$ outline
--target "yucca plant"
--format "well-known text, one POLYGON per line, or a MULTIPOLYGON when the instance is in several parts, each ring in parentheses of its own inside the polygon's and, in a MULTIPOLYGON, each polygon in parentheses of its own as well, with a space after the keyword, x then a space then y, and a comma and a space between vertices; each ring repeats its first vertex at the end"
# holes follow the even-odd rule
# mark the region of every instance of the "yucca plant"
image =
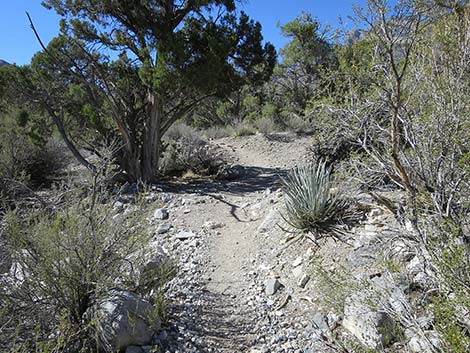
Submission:
POLYGON ((354 214, 349 201, 339 195, 331 190, 332 181, 331 168, 327 167, 325 160, 298 166, 291 171, 285 179, 283 179, 285 206, 285 210, 282 216, 286 223, 296 230, 306 235, 315 241, 328 233, 336 237, 343 233, 343 225, 353 219, 354 214))

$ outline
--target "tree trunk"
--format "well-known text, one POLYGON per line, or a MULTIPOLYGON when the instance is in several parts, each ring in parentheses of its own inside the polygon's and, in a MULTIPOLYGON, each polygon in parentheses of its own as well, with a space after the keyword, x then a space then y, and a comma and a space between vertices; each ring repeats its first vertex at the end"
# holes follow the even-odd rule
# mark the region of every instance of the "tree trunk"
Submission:
POLYGON ((53 109, 46 105, 46 109, 51 117, 57 128, 64 142, 78 162, 84 166, 94 174, 96 171, 96 166, 91 163, 83 157, 76 147, 69 138, 66 131, 64 126, 61 120, 54 111, 53 109))
POLYGON ((161 136, 163 113, 163 101, 157 94, 149 93, 148 96, 148 115, 144 132, 144 136, 142 150, 142 180, 146 182, 152 182, 156 181, 159 165, 161 136))
POLYGON ((126 176, 128 181, 133 183, 138 181, 142 179, 141 163, 139 156, 137 152, 135 146, 131 149, 135 153, 129 153, 126 148, 118 157, 119 164, 122 170, 126 172, 126 176))
POLYGON ((410 181, 408 174, 402 164, 399 157, 399 141, 398 136, 399 126, 399 114, 402 102, 401 78, 396 74, 396 85, 395 90, 396 100, 393 104, 392 110, 391 125, 391 158, 395 167, 398 172, 403 185, 407 191, 411 194, 413 194, 413 188, 410 181))

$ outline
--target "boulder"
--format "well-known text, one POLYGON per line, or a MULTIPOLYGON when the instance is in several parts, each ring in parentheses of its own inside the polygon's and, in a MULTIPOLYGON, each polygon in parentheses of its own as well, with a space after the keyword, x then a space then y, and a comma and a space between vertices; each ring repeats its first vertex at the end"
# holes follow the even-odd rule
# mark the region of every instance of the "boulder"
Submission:
POLYGON ((165 220, 169 218, 169 213, 167 209, 165 208, 159 208, 155 210, 153 217, 155 219, 161 220, 165 220))
POLYGON ((168 193, 162 193, 160 196, 161 200, 163 203, 167 203, 171 201, 173 198, 174 197, 170 194, 168 193))
POLYGON ((155 243, 151 243, 149 254, 146 261, 142 271, 143 273, 148 272, 154 271, 163 266, 170 267, 174 264, 169 254, 168 250, 161 246, 155 243))
POLYGON ((345 299, 344 316, 342 325, 363 344, 368 347, 374 349, 381 347, 386 347, 395 341, 400 331, 398 325, 388 313, 392 312, 397 315, 404 312, 406 303, 406 298, 402 290, 394 285, 393 281, 389 277, 380 276, 382 277, 374 277, 364 288, 353 293, 345 299))
POLYGON ((155 311, 153 306, 147 301, 133 293, 123 290, 117 289, 113 289, 101 298, 95 300, 93 304, 88 308, 84 316, 85 320, 91 323, 98 342, 99 348, 107 353, 119 351, 123 351, 130 346, 141 346, 150 344, 153 336, 160 328, 160 320, 153 315, 155 311))
POLYGON ((411 286, 418 288, 425 288, 429 284, 430 276, 426 271, 424 263, 419 256, 414 256, 409 262, 406 266, 407 272, 411 280, 411 286))
POLYGON ((322 313, 318 312, 316 313, 315 313, 311 321, 313 328, 320 331, 324 334, 328 334, 330 332, 330 328, 327 322, 327 318, 322 313))
MULTIPOLYGON (((431 331, 425 331, 424 334, 418 335, 420 334, 415 333, 412 335, 408 343, 408 347, 410 352, 417 353, 432 353, 437 351, 440 345, 440 341, 438 335, 435 331, 429 330, 431 331)), ((407 331, 406 334, 408 336, 411 334, 407 331)))

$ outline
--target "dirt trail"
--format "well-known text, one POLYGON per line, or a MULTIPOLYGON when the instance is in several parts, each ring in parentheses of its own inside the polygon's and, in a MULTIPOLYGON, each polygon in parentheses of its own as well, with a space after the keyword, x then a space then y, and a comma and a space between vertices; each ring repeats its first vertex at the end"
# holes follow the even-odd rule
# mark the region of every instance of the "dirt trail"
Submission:
POLYGON ((279 176, 296 163, 305 155, 309 139, 283 135, 275 140, 257 136, 240 139, 227 138, 217 141, 218 145, 227 151, 239 165, 245 167, 242 175, 238 180, 198 186, 198 191, 210 196, 211 201, 200 204, 183 217, 182 225, 190 229, 201 229, 207 220, 221 226, 208 241, 208 259, 207 269, 202 276, 202 294, 198 308, 198 321, 192 327, 195 336, 204 338, 204 342, 199 344, 196 349, 186 351, 197 352, 250 352, 251 347, 255 347, 260 338, 260 315, 253 306, 255 296, 263 293, 263 289, 249 277, 257 270, 273 245, 265 235, 260 235, 257 230, 265 215, 264 209, 253 210, 252 206, 259 203, 260 196, 269 188, 278 188, 279 176))

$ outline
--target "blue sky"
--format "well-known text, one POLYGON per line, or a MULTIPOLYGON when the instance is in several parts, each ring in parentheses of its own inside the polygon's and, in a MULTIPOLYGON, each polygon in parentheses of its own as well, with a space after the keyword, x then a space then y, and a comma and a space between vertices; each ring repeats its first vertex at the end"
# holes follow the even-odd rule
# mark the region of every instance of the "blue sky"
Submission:
MULTIPOLYGON (((0 59, 21 65, 29 63, 31 58, 40 48, 29 26, 25 11, 30 13, 43 40, 47 42, 58 33, 59 19, 55 12, 47 10, 40 5, 41 0, 14 0, 12 1, 2 1, 0 15, 0 59)), ((312 13, 322 24, 329 24, 334 27, 339 26, 338 17, 341 16, 348 26, 352 26, 347 18, 352 12, 352 4, 363 5, 367 0, 348 1, 344 0, 244 0, 239 7, 263 25, 263 34, 266 40, 272 42, 278 50, 286 43, 286 39, 281 36, 277 23, 283 24, 293 19, 303 11, 312 13)))

